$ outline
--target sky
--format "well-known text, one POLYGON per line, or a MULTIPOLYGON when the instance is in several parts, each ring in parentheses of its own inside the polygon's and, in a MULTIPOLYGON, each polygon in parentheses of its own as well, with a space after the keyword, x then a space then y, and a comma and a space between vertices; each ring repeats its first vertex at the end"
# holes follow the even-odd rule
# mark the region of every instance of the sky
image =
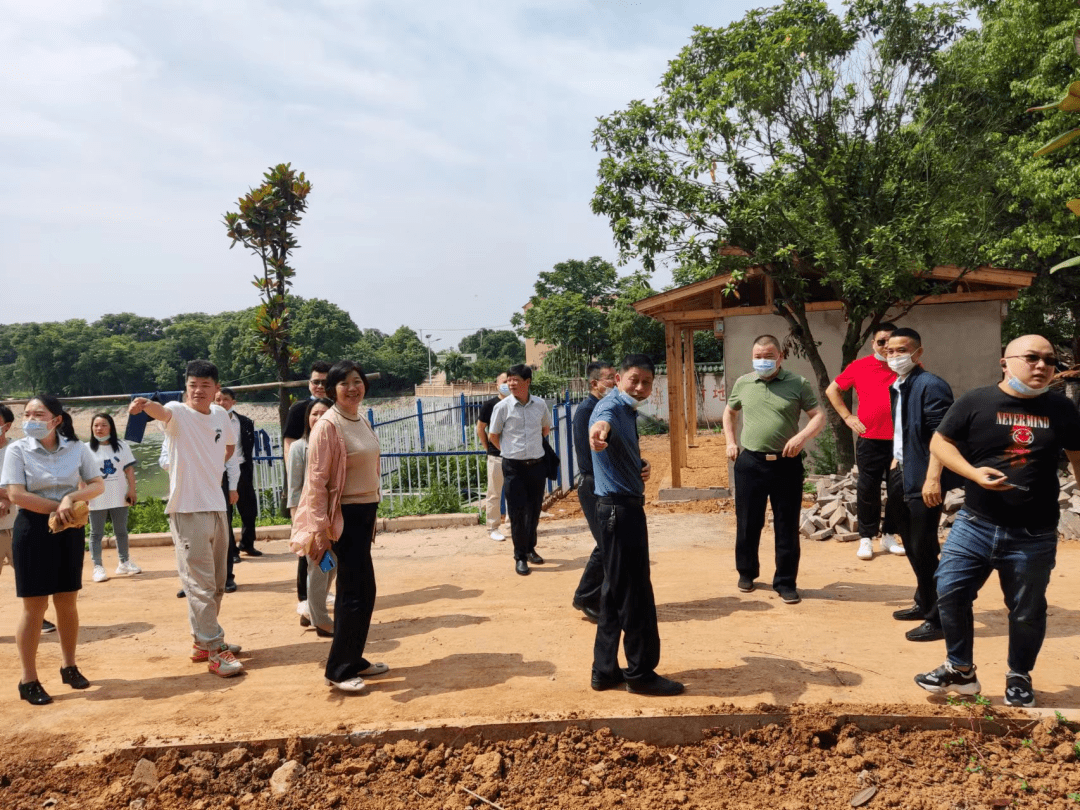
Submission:
MULTIPOLYGON (((567 259, 618 258, 607 222, 589 210, 600 156, 590 145, 596 118, 652 97, 669 60, 689 41, 694 25, 724 26, 757 4, 749 2, 626 2, 619 0, 469 0, 454 2, 359 0, 145 2, 133 0, 0 0, 0 51, 5 54, 5 79, 0 85, 0 165, 8 192, 0 196, 0 322, 53 321, 123 312, 161 318, 181 313, 237 310, 257 304, 257 260, 239 245, 230 251, 222 218, 271 165, 287 161, 313 183, 293 262, 296 295, 328 299, 349 312, 358 326, 391 332, 404 324, 422 332, 439 351, 480 328, 505 328, 532 293, 537 274, 567 259)), ((659 288, 671 281, 662 271, 652 281, 659 288)))

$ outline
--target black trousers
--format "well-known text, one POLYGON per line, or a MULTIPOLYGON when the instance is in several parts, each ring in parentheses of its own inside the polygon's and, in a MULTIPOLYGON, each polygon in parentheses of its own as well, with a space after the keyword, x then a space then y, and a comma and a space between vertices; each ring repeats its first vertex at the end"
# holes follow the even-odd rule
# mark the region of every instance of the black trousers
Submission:
POLYGON ((777 459, 770 461, 766 460, 766 454, 743 450, 738 456, 734 468, 737 532, 735 553, 737 570, 740 576, 756 579, 760 573, 759 550, 761 534, 765 524, 766 503, 772 504, 775 544, 775 571, 773 579, 774 590, 783 587, 795 588, 801 552, 799 533, 799 521, 802 495, 803 467, 802 457, 785 458, 776 453, 777 459))
POLYGON ((325 670, 325 677, 337 683, 355 677, 371 664, 363 655, 369 631, 376 598, 376 583, 371 553, 378 503, 367 504, 345 504, 341 506, 344 523, 342 535, 334 545, 338 569, 334 613, 334 633, 325 670))
POLYGON ((599 522, 604 573, 600 597, 600 613, 594 646, 593 674, 613 679, 618 671, 618 648, 621 634, 627 666, 622 674, 629 681, 647 680, 654 676, 660 657, 660 644, 654 595, 651 583, 648 537, 643 501, 600 497, 595 511, 599 522))
POLYGON ((878 535, 879 525, 883 534, 894 534, 898 532, 899 513, 903 504, 892 497, 887 497, 883 522, 881 511, 881 483, 887 479, 888 471, 893 459, 893 440, 871 439, 859 437, 856 442, 856 461, 858 469, 856 510, 860 537, 873 538, 878 535))
MULTIPOLYGON (((258 510, 258 506, 253 484, 253 465, 241 464, 239 479, 237 485, 238 500, 235 506, 240 516, 242 526, 239 547, 243 549, 250 549, 254 547, 255 537, 255 526, 258 510)), ((227 508, 227 519, 231 527, 233 515, 233 505, 228 503, 228 486, 227 479, 223 481, 223 490, 226 496, 227 508)))
POLYGON ((577 489, 579 502, 591 533, 595 542, 594 548, 587 562, 574 595, 574 602, 599 610, 601 588, 604 577, 603 553, 601 548, 600 529, 596 511, 597 501, 594 488, 594 478, 590 475, 583 475, 577 489))
POLYGON ((915 574, 917 585, 915 601, 925 620, 940 627, 935 578, 939 560, 940 547, 938 537, 938 532, 942 510, 941 506, 928 508, 921 498, 905 498, 902 467, 898 466, 889 471, 888 486, 889 501, 896 500, 903 505, 899 515, 898 530, 906 550, 906 556, 915 574))
POLYGON ((546 477, 542 458, 535 461, 522 461, 502 458, 502 466, 504 477, 504 491, 511 528, 515 560, 525 560, 530 552, 534 552, 537 544, 537 530, 542 504, 546 477))

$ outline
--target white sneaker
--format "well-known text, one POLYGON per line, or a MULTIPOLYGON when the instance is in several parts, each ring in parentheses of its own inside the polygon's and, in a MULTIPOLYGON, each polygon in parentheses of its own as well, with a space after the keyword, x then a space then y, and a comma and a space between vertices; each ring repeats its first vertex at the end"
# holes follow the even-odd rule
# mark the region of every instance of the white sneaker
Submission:
POLYGON ((243 665, 235 657, 232 649, 239 649, 236 645, 223 644, 218 650, 209 652, 208 657, 208 667, 210 671, 221 677, 231 677, 243 673, 243 665))
POLYGON ((108 581, 109 578, 103 565, 94 565, 92 578, 94 582, 103 582, 108 581))
POLYGON ((902 556, 906 556, 906 550, 902 545, 898 543, 893 535, 882 535, 880 541, 881 550, 895 555, 902 556))
POLYGON ((372 677, 384 674, 389 671, 389 667, 385 663, 379 662, 373 662, 366 668, 359 673, 360 676, 372 677))
POLYGON ((127 561, 121 561, 118 566, 115 573, 118 575, 134 575, 142 573, 142 569, 128 559, 127 561))
POLYGON ((325 684, 342 691, 351 692, 358 692, 364 690, 365 683, 361 677, 356 677, 339 682, 334 682, 325 678, 325 684))
POLYGON ((490 533, 490 538, 495 541, 503 541, 506 539, 504 535, 497 530, 495 530, 490 533))
POLYGON ((860 538, 859 545, 856 555, 859 559, 866 560, 872 559, 873 555, 872 543, 872 539, 864 537, 860 538))

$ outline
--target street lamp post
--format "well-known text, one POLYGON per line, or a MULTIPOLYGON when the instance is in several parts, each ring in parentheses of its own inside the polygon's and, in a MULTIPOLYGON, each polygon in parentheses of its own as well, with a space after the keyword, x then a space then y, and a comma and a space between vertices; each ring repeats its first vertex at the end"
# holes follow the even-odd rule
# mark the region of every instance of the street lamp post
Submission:
POLYGON ((428 360, 428 384, 432 384, 432 356, 431 347, 433 343, 439 342, 442 338, 436 338, 433 342, 431 339, 431 334, 426 334, 425 338, 427 342, 428 360))

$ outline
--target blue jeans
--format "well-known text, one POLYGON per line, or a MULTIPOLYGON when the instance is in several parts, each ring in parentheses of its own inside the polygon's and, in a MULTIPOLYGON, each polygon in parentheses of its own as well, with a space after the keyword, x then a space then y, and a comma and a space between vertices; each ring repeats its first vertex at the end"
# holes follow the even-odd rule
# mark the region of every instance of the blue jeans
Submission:
POLYGON ((992 570, 997 569, 1009 617, 1008 665, 1011 671, 1026 675, 1033 669, 1045 636, 1047 603, 1045 596, 1051 572, 1056 562, 1057 532, 1053 530, 1034 534, 1025 529, 1000 527, 962 510, 958 514, 942 551, 936 577, 939 613, 946 643, 948 660, 952 665, 966 668, 973 664, 973 602, 992 570))

